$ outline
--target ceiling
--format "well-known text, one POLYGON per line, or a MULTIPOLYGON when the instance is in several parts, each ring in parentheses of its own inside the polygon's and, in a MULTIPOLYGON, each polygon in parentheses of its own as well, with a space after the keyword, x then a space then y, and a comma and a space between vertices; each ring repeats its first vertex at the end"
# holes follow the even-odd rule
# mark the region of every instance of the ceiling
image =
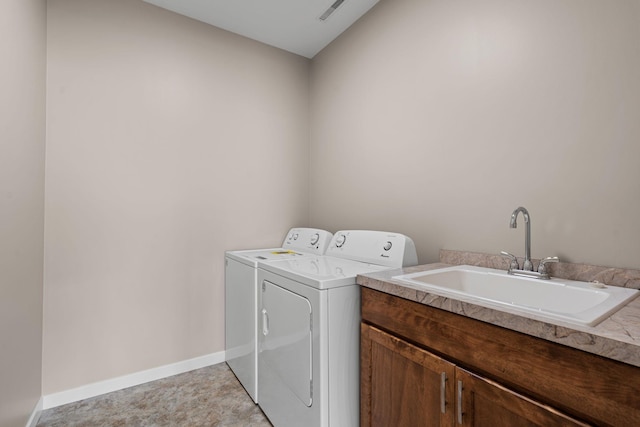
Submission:
POLYGON ((146 2, 212 25, 308 58, 313 57, 376 4, 380 0, 143 0, 146 2), (326 19, 321 19, 325 15, 326 19))

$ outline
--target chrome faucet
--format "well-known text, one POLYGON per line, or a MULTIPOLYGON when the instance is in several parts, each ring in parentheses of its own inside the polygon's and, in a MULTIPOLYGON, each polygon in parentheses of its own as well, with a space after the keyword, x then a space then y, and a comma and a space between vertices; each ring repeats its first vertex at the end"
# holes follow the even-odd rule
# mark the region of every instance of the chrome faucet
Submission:
POLYGON ((520 269, 516 256, 504 251, 501 252, 501 255, 509 258, 510 263, 508 273, 510 274, 541 279, 550 279, 546 264, 550 263, 559 262, 558 257, 547 257, 541 260, 538 267, 538 272, 534 271, 533 264, 531 260, 531 224, 529 212, 523 207, 519 207, 513 211, 510 221, 510 228, 517 228, 517 218, 519 213, 522 213, 526 225, 525 234, 525 256, 522 269, 520 269))
POLYGON ((531 226, 530 217, 528 212, 526 208, 522 207, 518 207, 517 209, 513 211, 510 221, 510 228, 517 228, 517 217, 519 213, 522 213, 526 225, 525 232, 525 257, 523 265, 522 270, 529 271, 533 271, 533 265, 531 261, 530 255, 531 251, 531 226))

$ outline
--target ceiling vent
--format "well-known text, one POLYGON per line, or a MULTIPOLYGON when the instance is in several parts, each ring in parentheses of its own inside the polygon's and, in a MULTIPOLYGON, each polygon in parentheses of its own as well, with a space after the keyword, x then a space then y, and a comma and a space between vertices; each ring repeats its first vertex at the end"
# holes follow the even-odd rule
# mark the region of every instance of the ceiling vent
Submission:
POLYGON ((345 0, 336 0, 319 18, 319 20, 324 21, 326 20, 343 4, 345 0))

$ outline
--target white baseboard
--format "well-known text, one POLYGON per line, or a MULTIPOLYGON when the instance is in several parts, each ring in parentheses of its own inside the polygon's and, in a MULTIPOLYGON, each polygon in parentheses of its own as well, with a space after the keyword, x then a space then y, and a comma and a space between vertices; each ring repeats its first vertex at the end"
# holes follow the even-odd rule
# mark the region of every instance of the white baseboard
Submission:
POLYGON ((42 410, 48 409, 70 403, 104 394, 164 378, 193 370, 220 363, 225 361, 225 352, 221 351, 207 355, 127 375, 86 385, 76 388, 43 396, 42 399, 42 410))
POLYGON ((27 422, 26 427, 36 427, 43 409, 43 397, 40 397, 40 398, 31 414, 30 418, 27 422))

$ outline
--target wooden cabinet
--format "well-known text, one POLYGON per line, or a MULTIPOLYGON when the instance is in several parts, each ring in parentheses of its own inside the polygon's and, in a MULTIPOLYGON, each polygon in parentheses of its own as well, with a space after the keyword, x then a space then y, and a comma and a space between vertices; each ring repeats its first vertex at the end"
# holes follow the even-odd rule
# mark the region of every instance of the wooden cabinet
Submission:
POLYGON ((370 326, 363 324, 361 328, 362 357, 361 372, 362 395, 361 404, 361 426, 452 426, 454 421, 452 399, 454 388, 455 365, 443 359, 370 326))
POLYGON ((582 426, 586 425, 551 408, 512 391, 499 384, 465 370, 427 351, 369 325, 362 324, 361 330, 362 356, 362 396, 361 425, 386 427, 439 426, 471 426, 482 427, 511 426, 551 427, 556 426, 582 426))
POLYGON ((455 380, 456 384, 456 416, 458 424, 462 426, 488 427, 505 426, 535 427, 584 426, 588 425, 559 412, 553 408, 519 394, 493 381, 481 377, 461 368, 456 368, 455 380))
POLYGON ((587 425, 610 426, 640 426, 640 368, 601 357, 369 289, 362 289, 361 360, 361 426, 406 426, 578 426, 587 425))

